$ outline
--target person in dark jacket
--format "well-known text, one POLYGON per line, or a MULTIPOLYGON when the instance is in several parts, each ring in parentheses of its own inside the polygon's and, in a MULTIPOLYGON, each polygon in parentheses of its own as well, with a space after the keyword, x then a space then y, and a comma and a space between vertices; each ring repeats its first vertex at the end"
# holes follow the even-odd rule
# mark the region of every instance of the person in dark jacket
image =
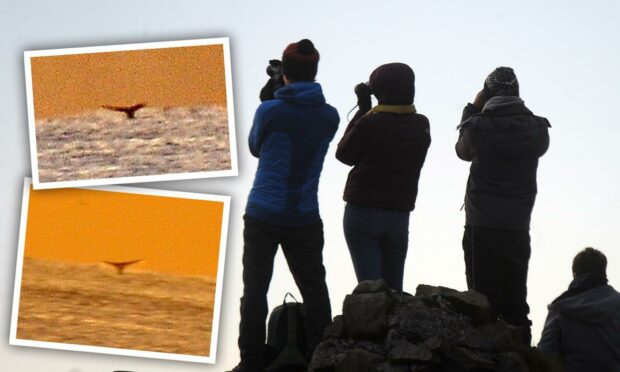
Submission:
POLYGON ((413 104, 414 96, 414 73, 410 67, 402 63, 391 63, 380 66, 371 73, 369 85, 361 84, 355 87, 359 109, 349 124, 337 148, 336 158, 345 164, 352 166, 344 191, 344 199, 347 203, 344 216, 344 231, 358 281, 384 279, 393 289, 402 290, 404 267, 408 246, 409 217, 415 206, 420 174, 431 141, 429 123, 426 117, 417 113, 413 104), (378 100, 378 105, 371 109, 371 91, 378 100))
POLYGON ((620 372, 620 294, 608 284, 606 272, 607 260, 603 253, 592 248, 586 248, 574 257, 572 269, 574 279, 570 284, 568 290, 554 300, 548 308, 548 314, 538 347, 541 352, 560 358, 567 372, 620 372))
POLYGON ((324 238, 317 197, 319 178, 328 147, 337 130, 339 119, 337 111, 325 101, 320 85, 314 81, 317 71, 319 54, 310 40, 305 39, 289 45, 283 52, 282 65, 285 85, 274 92, 275 99, 264 101, 257 109, 249 137, 250 152, 259 160, 254 182, 247 202, 244 219, 243 283, 244 289, 241 301, 241 316, 238 342, 241 360, 234 372, 263 371, 266 363, 264 349, 266 329, 265 324, 268 311, 267 294, 273 270, 274 259, 277 249, 281 246, 290 270, 303 297, 306 314, 306 327, 310 348, 315 347, 321 339, 323 328, 331 322, 331 311, 322 258, 324 238))
POLYGON ((485 80, 483 89, 476 97, 474 103, 466 105, 459 127, 459 138, 455 148, 459 159, 472 162, 466 189, 465 203, 466 221, 463 243, 468 288, 486 295, 492 306, 503 315, 504 319, 510 324, 521 327, 524 342, 529 344, 531 340, 531 323, 528 317, 529 307, 526 300, 527 292, 526 282, 531 248, 529 231, 531 215, 537 192, 537 170, 539 158, 547 151, 549 144, 548 119, 534 115, 519 96, 519 84, 513 70, 508 67, 498 67, 485 80))

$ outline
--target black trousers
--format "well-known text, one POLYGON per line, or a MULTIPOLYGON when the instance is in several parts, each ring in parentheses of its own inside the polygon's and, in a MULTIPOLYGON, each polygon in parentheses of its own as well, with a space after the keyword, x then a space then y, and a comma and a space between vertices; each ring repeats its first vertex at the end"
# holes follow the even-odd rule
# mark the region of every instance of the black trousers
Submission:
POLYGON ((322 223, 300 228, 286 228, 272 225, 244 216, 245 225, 244 230, 243 277, 244 289, 240 307, 241 317, 238 342, 242 363, 261 368, 265 363, 263 354, 266 335, 266 320, 268 312, 267 293, 272 276, 274 259, 279 245, 281 246, 290 270, 303 298, 306 316, 305 326, 311 349, 317 346, 321 339, 323 330, 331 321, 331 310, 327 286, 325 280, 326 275, 322 260, 322 251, 324 243, 322 223))
POLYGON ((526 300, 527 294, 527 277, 529 261, 531 251, 529 231, 472 226, 466 226, 463 238, 463 246, 465 259, 467 283, 469 289, 477 291, 487 296, 490 303, 503 317, 509 324, 524 328, 523 341, 529 345, 531 341, 531 322, 528 317, 529 307, 526 300))

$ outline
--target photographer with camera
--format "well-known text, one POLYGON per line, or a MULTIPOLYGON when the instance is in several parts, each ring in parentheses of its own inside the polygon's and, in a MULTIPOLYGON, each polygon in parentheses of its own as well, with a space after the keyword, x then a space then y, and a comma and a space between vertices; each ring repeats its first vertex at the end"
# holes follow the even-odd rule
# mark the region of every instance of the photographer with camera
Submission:
POLYGON ((537 192, 536 176, 539 158, 547 151, 549 145, 548 120, 534 115, 519 96, 519 84, 513 69, 508 67, 497 67, 486 79, 482 90, 477 95, 473 103, 468 104, 464 109, 459 130, 459 138, 455 148, 459 158, 472 163, 467 183, 465 200, 466 224, 462 242, 464 251, 468 288, 484 294, 495 309, 502 314, 506 322, 521 329, 523 342, 529 346, 531 339, 531 322, 528 318, 529 308, 526 300, 527 292, 527 276, 530 253, 530 220, 537 192))
POLYGON ((320 216, 317 196, 319 179, 325 155, 338 127, 339 119, 337 111, 325 102, 321 87, 315 80, 320 55, 310 40, 305 39, 287 46, 283 53, 281 67, 283 86, 277 89, 278 78, 277 63, 272 60, 268 69, 271 79, 261 93, 261 98, 273 95, 273 99, 265 100, 257 109, 249 136, 250 153, 258 159, 258 167, 246 207, 244 218, 243 282, 244 286, 240 309, 241 316, 238 342, 241 360, 233 372, 252 372, 263 371, 269 361, 265 351, 266 318, 268 313, 267 294, 272 275, 275 254, 280 245, 290 270, 303 297, 306 316, 305 325, 309 349, 313 350, 321 339, 323 330, 331 321, 331 310, 322 257, 324 241, 322 220, 320 216), (270 69, 275 64, 276 70, 270 69))
POLYGON ((378 67, 372 72, 368 84, 358 84, 355 88, 359 109, 351 121, 338 145, 336 156, 340 162, 354 167, 349 174, 343 197, 346 202, 343 225, 346 240, 349 248, 358 282, 383 278, 394 289, 401 291, 402 287, 405 260, 408 248, 409 218, 417 197, 419 176, 431 141, 429 121, 425 116, 417 113, 414 105, 415 79, 414 72, 408 65, 401 63, 390 63, 378 67), (371 94, 376 97, 379 104, 372 108, 371 94))

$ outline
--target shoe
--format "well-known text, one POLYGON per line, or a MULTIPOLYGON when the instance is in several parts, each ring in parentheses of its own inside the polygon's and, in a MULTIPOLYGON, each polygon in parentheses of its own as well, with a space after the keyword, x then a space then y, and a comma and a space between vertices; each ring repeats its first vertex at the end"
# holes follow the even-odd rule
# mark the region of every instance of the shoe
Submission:
POLYGON ((259 367, 251 366, 248 365, 242 362, 241 361, 238 365, 231 370, 227 371, 228 372, 264 372, 264 369, 259 367))

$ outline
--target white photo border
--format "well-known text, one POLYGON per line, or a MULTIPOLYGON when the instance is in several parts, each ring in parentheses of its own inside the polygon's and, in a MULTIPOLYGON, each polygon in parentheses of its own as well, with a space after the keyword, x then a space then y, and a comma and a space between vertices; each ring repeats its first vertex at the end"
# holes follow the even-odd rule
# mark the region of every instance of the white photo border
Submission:
POLYGON ((236 145, 236 131, 234 111, 234 103, 229 37, 211 38, 156 42, 112 45, 28 51, 24 51, 24 62, 30 151, 33 185, 34 190, 72 187, 83 187, 122 184, 196 179, 238 176, 238 157, 236 145), (218 45, 223 45, 226 96, 229 136, 229 148, 231 160, 231 169, 227 170, 193 172, 189 173, 172 173, 156 175, 135 176, 62 181, 40 182, 37 151, 32 78, 31 57, 56 56, 95 53, 156 49, 197 46, 218 45))
POLYGON ((169 360, 200 363, 215 364, 216 360, 222 291, 224 274, 229 218, 231 196, 226 196, 154 189, 118 186, 110 186, 83 188, 83 189, 145 195, 169 197, 174 198, 211 201, 223 203, 222 223, 221 228, 216 281, 209 356, 201 356, 115 348, 61 343, 21 339, 17 339, 17 327, 20 299, 22 274, 30 192, 32 180, 26 176, 24 183, 15 276, 9 345, 95 353, 169 360))

